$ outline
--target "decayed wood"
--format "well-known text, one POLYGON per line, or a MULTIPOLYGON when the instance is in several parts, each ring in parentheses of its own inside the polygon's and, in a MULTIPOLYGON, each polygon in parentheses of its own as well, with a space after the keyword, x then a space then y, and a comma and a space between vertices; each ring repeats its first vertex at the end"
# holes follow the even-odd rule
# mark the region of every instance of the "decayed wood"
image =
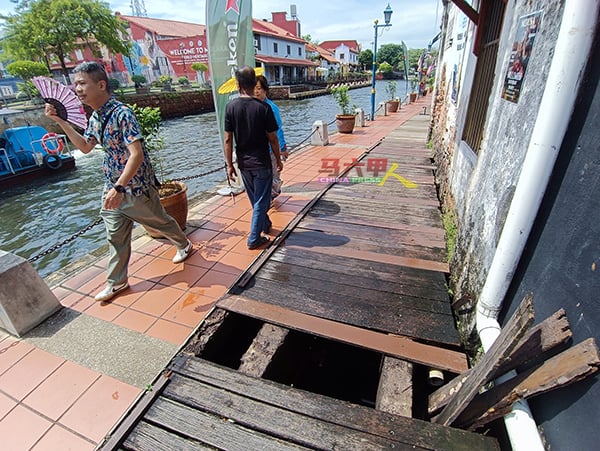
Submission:
POLYGON ((376 399, 376 409, 386 412, 407 417, 412 417, 413 383, 412 384, 413 372, 413 363, 390 357, 384 357, 383 362, 376 399))
MULTIPOLYGON (((286 443, 317 449, 345 449, 349 450, 366 449, 387 449, 398 448, 396 438, 385 438, 352 428, 345 427, 291 411, 287 407, 277 407, 272 404, 249 398, 246 394, 233 393, 227 389, 218 389, 211 385, 174 375, 169 390, 164 392, 164 396, 174 403, 159 416, 151 417, 152 421, 163 424, 168 423, 172 427, 187 431, 194 428, 203 439, 207 429, 190 423, 208 414, 217 418, 226 418, 248 430, 257 431, 286 443), (176 414, 180 405, 181 414, 176 414)), ((232 449, 228 442, 232 439, 225 435, 218 447, 224 449, 232 449)), ((245 450, 265 449, 264 445, 246 443, 245 450)), ((150 415, 164 398, 161 398, 145 416, 150 419, 150 415)), ((260 380, 256 379, 252 384, 258 384, 260 380)), ((329 412, 333 417, 337 412, 329 412)), ((426 449, 420 447, 414 449, 426 449)))
POLYGON ((494 387, 475 398, 468 408, 458 417, 455 423, 458 427, 468 428, 472 430, 508 413, 514 403, 521 399, 526 399, 581 380, 597 372, 600 365, 600 356, 594 338, 590 338, 546 361, 540 366, 520 374, 498 386, 494 387))
MULTIPOLYGON (((258 380, 198 358, 188 358, 184 365, 180 365, 173 371, 192 381, 200 381, 212 386, 299 414, 303 418, 308 417, 378 436, 387 440, 392 439, 397 443, 413 445, 429 449, 443 449, 456 451, 489 450, 498 450, 497 441, 493 438, 435 424, 421 420, 393 415, 363 406, 321 395, 304 391, 263 379, 258 380)), ((193 396, 197 396, 191 387, 193 396)), ((364 446, 356 449, 368 449, 364 446)), ((396 445, 396 449, 405 449, 396 445)))
POLYGON ((287 336, 288 330, 271 324, 264 324, 258 333, 246 352, 242 357, 240 366, 237 370, 249 376, 261 377, 269 364, 274 354, 281 345, 287 336))
MULTIPOLYGON (((489 375, 489 380, 484 380, 484 384, 513 369, 544 360, 558 348, 568 342, 573 336, 564 310, 561 309, 531 329, 518 345, 513 354, 503 361, 495 372, 489 375)), ((458 390, 474 369, 471 368, 431 394, 429 398, 429 414, 433 415, 447 404, 451 398, 458 390)))
POLYGON ((401 336, 381 333, 322 318, 301 313, 284 308, 260 302, 241 296, 228 295, 217 302, 219 307, 231 311, 289 328, 302 331, 348 343, 414 362, 457 373, 461 373, 467 369, 466 356, 462 353, 420 343, 401 336))
POLYGON ((489 376, 495 372, 499 365, 498 361, 504 361, 513 351, 527 331, 534 319, 532 294, 528 294, 524 298, 518 308, 508 322, 490 349, 476 366, 454 396, 434 421, 447 426, 451 425, 477 393, 482 386, 484 381, 489 380, 489 376))
MULTIPOLYGON (((294 451, 305 448, 293 443, 273 437, 268 434, 253 430, 230 420, 236 418, 229 415, 217 415, 197 409, 179 402, 161 397, 154 404, 144 418, 153 423, 184 437, 195 440, 219 449, 236 450, 265 450, 272 451, 287 450, 294 451)), ((254 416, 259 417, 258 412, 254 411, 254 416)))
POLYGON ((148 423, 140 421, 124 443, 125 449, 134 449, 138 451, 170 451, 174 450, 183 451, 191 451, 214 450, 214 448, 192 440, 187 439, 148 423))
POLYGON ((197 355, 201 355, 208 342, 209 342, 215 332, 217 331, 228 316, 228 312, 220 309, 214 309, 204 320, 196 333, 196 337, 187 345, 184 351, 197 355))

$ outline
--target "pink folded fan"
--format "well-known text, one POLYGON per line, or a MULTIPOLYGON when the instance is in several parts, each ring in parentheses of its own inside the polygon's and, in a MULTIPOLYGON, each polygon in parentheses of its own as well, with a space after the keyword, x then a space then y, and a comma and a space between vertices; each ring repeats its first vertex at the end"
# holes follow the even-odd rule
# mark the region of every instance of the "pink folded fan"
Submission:
POLYGON ((33 84, 36 86, 45 102, 54 106, 59 117, 73 124, 85 129, 87 126, 87 118, 82 103, 73 91, 68 87, 50 78, 39 76, 32 79, 33 84))

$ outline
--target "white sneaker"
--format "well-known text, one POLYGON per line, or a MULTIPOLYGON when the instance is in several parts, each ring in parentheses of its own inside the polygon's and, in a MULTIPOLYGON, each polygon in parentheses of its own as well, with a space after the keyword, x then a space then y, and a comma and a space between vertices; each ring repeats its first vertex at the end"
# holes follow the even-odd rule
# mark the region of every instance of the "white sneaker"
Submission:
POLYGON ((119 285, 114 286, 108 285, 99 293, 95 297, 95 301, 100 302, 104 302, 110 300, 115 296, 121 292, 129 288, 129 284, 126 282, 119 285))
POLYGON ((180 263, 184 261, 189 255, 191 251, 193 246, 192 242, 188 240, 188 243, 186 247, 182 249, 177 249, 176 253, 172 260, 173 263, 180 263))

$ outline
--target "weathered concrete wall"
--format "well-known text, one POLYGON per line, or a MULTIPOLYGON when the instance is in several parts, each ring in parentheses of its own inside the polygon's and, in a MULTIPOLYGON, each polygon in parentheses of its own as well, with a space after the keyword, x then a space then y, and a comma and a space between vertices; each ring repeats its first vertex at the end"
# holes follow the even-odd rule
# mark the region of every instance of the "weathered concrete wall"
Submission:
MULTIPOLYGON (((459 298, 476 299, 484 283, 507 213, 536 118, 562 15, 563 0, 508 2, 500 41, 494 82, 481 150, 477 156, 460 138, 462 131, 461 116, 453 113, 455 107, 466 111, 470 86, 468 69, 459 70, 461 92, 454 101, 449 99, 450 92, 446 95, 447 111, 443 125, 438 124, 434 143, 443 147, 435 150, 440 160, 435 162, 439 167, 450 166, 444 173, 449 173, 450 202, 454 202, 459 226, 456 246, 452 266, 455 295, 459 298), (501 98, 501 93, 520 16, 543 9, 541 28, 536 38, 518 103, 512 103, 501 98)), ((471 26, 467 35, 468 50, 472 50, 473 30, 471 26)), ((461 27, 461 19, 448 20, 448 26, 461 27)), ((450 53, 446 52, 445 58, 452 62, 450 53)))

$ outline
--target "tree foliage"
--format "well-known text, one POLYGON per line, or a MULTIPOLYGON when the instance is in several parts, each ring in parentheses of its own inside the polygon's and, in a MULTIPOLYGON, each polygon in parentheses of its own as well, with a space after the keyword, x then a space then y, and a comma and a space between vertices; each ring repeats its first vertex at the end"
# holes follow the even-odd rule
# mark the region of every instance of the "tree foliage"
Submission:
POLYGON ((8 58, 16 59, 27 59, 42 62, 49 68, 52 62, 60 63, 64 75, 68 76, 66 61, 74 50, 89 48, 96 57, 101 57, 100 50, 102 46, 115 53, 129 54, 129 48, 121 38, 125 32, 125 23, 112 14, 107 3, 96 0, 32 0, 22 2, 18 5, 16 14, 8 16, 6 20, 6 36, 2 43, 2 47, 8 58))
POLYGON ((377 61, 380 65, 383 61, 391 64, 394 69, 403 69, 403 50, 401 44, 383 44, 377 51, 377 61))
POLYGON ((373 60, 373 53, 370 49, 366 49, 362 51, 361 51, 359 55, 358 61, 359 65, 364 69, 362 70, 372 68, 373 60))
POLYGON ((37 62, 29 61, 16 61, 11 63, 6 66, 6 70, 10 75, 21 78, 24 80, 29 80, 36 76, 46 76, 50 74, 48 69, 45 64, 37 62))

